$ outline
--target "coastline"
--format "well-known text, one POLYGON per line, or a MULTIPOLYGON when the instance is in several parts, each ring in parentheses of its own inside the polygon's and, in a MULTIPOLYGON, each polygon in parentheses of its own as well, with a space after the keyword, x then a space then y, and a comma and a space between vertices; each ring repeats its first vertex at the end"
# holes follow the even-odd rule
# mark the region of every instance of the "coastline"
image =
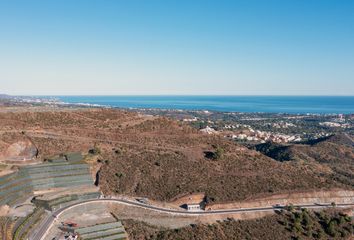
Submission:
POLYGON ((196 112, 203 111, 226 113, 273 114, 306 115, 323 115, 354 114, 354 96, 219 96, 211 95, 195 96, 191 95, 185 96, 164 96, 156 95, 146 96, 142 95, 110 96, 40 96, 6 96, 1 99, 9 99, 16 102, 32 104, 44 104, 62 106, 113 108, 126 110, 159 111, 163 112, 176 111, 196 112))

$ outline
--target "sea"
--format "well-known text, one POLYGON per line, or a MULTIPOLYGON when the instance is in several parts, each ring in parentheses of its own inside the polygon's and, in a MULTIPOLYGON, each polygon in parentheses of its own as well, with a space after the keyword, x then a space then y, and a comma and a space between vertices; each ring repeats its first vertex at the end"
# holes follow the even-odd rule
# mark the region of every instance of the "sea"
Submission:
POLYGON ((312 114, 354 114, 354 96, 180 96, 143 96, 56 96, 54 97, 65 103, 100 106, 123 108, 163 109, 194 110, 201 110, 227 112, 268 113, 278 113, 301 114, 309 113, 312 114))

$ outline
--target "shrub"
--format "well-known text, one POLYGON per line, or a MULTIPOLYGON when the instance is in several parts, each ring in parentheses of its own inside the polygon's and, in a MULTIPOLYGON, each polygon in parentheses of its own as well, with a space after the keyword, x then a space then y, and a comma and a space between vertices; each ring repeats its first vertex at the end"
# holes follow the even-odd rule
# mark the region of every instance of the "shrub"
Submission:
POLYGON ((333 237, 337 236, 336 235, 336 222, 333 220, 331 220, 327 226, 326 229, 327 233, 333 237))
POLYGON ((120 178, 124 176, 124 174, 120 172, 121 173, 115 173, 115 176, 120 178))
POLYGON ((294 211, 294 206, 291 204, 288 205, 284 207, 287 211, 292 212, 294 211))
POLYGON ((99 147, 95 146, 94 148, 90 149, 89 150, 89 154, 96 155, 101 154, 101 151, 99 147))
POLYGON ((218 147, 217 148, 215 152, 215 156, 214 154, 216 160, 221 159, 222 158, 224 154, 224 150, 222 148, 218 147))
POLYGON ((305 210, 302 215, 303 221, 303 223, 307 229, 311 229, 312 225, 313 224, 311 219, 309 215, 305 210))

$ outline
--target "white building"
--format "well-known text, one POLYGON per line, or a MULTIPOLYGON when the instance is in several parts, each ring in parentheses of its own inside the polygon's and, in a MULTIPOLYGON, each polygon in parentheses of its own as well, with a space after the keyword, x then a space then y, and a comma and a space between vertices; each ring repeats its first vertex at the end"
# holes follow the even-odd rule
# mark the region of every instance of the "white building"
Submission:
POLYGON ((190 211, 200 211, 201 209, 200 204, 187 204, 187 210, 190 211))

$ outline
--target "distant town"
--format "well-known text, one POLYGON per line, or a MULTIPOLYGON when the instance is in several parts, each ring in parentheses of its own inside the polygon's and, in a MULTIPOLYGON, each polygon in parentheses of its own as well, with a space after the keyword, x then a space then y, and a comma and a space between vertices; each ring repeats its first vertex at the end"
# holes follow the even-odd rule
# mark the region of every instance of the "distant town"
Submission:
MULTIPOLYGON (((339 133, 343 133, 354 134, 354 114, 315 114, 311 113, 301 114, 263 113, 219 112, 204 110, 197 110, 193 111, 189 110, 163 109, 158 109, 130 108, 125 110, 156 116, 164 116, 172 118, 188 124, 206 134, 218 134, 241 143, 264 143, 268 141, 278 143, 300 143, 318 139, 339 133)), ((36 106, 71 107, 99 107, 112 108, 109 106, 101 106, 96 104, 80 103, 65 103, 54 97, 37 97, 0 95, 0 99, 12 102, 14 105, 29 104, 36 106)))
POLYGON ((338 133, 343 133, 354 134, 354 114, 301 114, 257 113, 231 113, 223 112, 201 111, 168 110, 148 109, 140 109, 136 111, 146 114, 161 115, 173 118, 188 124, 206 134, 217 134, 241 143, 243 142, 264 143, 269 141, 277 143, 301 143, 307 141, 314 140, 329 136, 338 133))

